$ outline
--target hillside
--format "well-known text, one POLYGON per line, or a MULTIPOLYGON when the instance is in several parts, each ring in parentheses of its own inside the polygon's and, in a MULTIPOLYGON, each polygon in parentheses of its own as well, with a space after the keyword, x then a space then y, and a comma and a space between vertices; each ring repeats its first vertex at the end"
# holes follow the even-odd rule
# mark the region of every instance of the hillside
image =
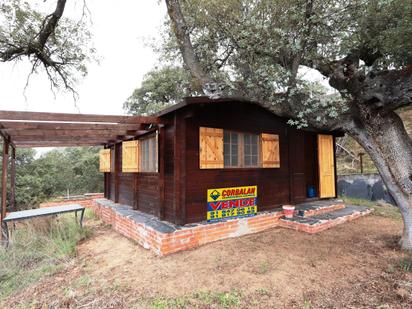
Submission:
MULTIPOLYGON (((337 139, 337 160, 338 174, 345 174, 356 173, 360 172, 359 157, 359 153, 366 153, 363 148, 355 141, 351 137, 346 135, 347 136, 337 139)), ((412 109, 400 111, 400 115, 403 121, 409 135, 412 136, 412 109)), ((378 172, 369 156, 365 154, 363 158, 364 165, 363 163, 365 173, 374 172, 378 172)))

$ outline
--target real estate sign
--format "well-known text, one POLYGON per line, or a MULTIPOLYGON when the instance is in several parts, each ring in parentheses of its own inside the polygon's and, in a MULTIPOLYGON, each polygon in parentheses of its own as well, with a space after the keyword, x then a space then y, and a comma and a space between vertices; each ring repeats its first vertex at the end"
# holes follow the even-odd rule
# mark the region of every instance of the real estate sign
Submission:
POLYGON ((232 218, 253 216, 257 214, 257 186, 245 186, 241 187, 233 187, 227 188, 207 189, 207 222, 213 222, 220 221, 224 219, 232 218))

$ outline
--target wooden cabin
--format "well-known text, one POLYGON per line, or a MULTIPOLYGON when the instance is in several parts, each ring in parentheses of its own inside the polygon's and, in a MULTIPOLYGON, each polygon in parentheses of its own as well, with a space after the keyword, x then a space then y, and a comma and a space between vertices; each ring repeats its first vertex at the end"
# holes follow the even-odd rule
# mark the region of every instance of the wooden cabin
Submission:
POLYGON ((336 162, 334 149, 336 132, 320 132, 308 130, 299 130, 287 124, 287 119, 278 117, 262 107, 252 103, 240 102, 226 99, 213 100, 203 97, 189 98, 157 114, 159 124, 146 128, 145 133, 126 141, 107 143, 101 153, 100 170, 105 173, 105 197, 117 203, 132 205, 135 209, 152 214, 161 219, 180 225, 208 220, 208 194, 212 189, 253 187, 257 189, 256 203, 257 212, 268 211, 286 204, 294 204, 312 200, 336 197, 336 162))

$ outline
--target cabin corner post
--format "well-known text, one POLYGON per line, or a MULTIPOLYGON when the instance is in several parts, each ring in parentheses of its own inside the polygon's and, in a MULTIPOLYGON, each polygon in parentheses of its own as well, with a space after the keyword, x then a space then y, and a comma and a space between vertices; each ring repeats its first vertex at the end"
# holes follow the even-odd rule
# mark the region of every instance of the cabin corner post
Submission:
MULTIPOLYGON (((107 172, 103 172, 103 188, 104 198, 108 198, 107 181, 108 181, 106 173, 107 172)), ((104 144, 103 149, 106 149, 106 145, 105 146, 104 144)))
POLYGON ((338 187, 338 183, 337 166, 336 148, 336 137, 337 136, 333 135, 333 150, 334 168, 334 172, 335 190, 335 196, 333 197, 337 198, 338 194, 337 195, 338 187))
POLYGON ((156 215, 160 220, 164 220, 165 218, 165 142, 166 138, 165 134, 166 134, 165 126, 161 125, 159 128, 158 139, 159 137, 158 144, 159 142, 158 160, 159 164, 158 169, 159 167, 159 195, 160 199, 159 200, 159 204, 156 215))
POLYGON ((2 168, 2 184, 1 201, 0 222, 0 239, 6 238, 4 222, 3 221, 6 215, 7 199, 7 174, 8 168, 9 146, 9 142, 7 139, 3 138, 3 147, 2 168))
POLYGON ((104 184, 103 185, 104 194, 104 198, 107 198, 107 178, 106 173, 107 172, 103 173, 103 180, 104 184))
POLYGON ((185 197, 185 173, 184 169, 185 153, 185 119, 177 112, 174 117, 174 184, 174 209, 175 223, 180 225, 184 225, 186 220, 185 197))
POLYGON ((121 144, 115 144, 114 147, 114 180, 115 184, 114 189, 114 201, 115 203, 119 203, 120 191, 120 182, 119 171, 121 167, 121 160, 120 155, 121 151, 120 146, 121 148, 121 144))
POLYGON ((10 206, 13 211, 16 211, 15 196, 15 187, 16 181, 15 183, 16 175, 16 149, 13 145, 11 148, 11 157, 10 176, 10 206))

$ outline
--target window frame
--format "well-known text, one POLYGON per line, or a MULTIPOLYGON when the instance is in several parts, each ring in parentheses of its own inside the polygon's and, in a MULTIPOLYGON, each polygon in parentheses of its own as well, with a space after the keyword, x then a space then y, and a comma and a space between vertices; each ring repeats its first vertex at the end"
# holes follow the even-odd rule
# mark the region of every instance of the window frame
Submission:
POLYGON ((156 133, 147 135, 143 137, 138 139, 139 141, 139 173, 149 173, 147 174, 159 173, 159 157, 158 134, 158 130, 156 133), (144 164, 148 166, 148 169, 144 168, 143 161, 145 159, 145 155, 143 152, 143 147, 146 147, 147 143, 147 155, 148 153, 147 163, 145 162, 144 164), (150 170, 152 164, 155 169, 150 170), (154 140, 153 145, 149 140, 154 140), (152 158, 153 162, 150 161, 152 158), (154 145, 154 147, 150 146, 154 145))
MULTIPOLYGON (((237 142, 238 146, 237 153, 238 160, 237 165, 226 165, 224 161, 224 169, 254 169, 263 168, 262 163, 261 152, 262 148, 261 142, 260 133, 246 132, 242 132, 233 130, 229 130, 223 129, 224 133, 224 138, 226 133, 233 134, 237 134, 237 142), (245 165, 245 135, 256 136, 257 140, 257 161, 256 165, 245 165)), ((223 152, 225 149, 225 139, 224 143, 223 152)), ((223 154, 225 159, 225 151, 223 154)), ((230 143, 230 147, 232 147, 230 143)), ((229 159, 232 160, 232 158, 229 159)))

